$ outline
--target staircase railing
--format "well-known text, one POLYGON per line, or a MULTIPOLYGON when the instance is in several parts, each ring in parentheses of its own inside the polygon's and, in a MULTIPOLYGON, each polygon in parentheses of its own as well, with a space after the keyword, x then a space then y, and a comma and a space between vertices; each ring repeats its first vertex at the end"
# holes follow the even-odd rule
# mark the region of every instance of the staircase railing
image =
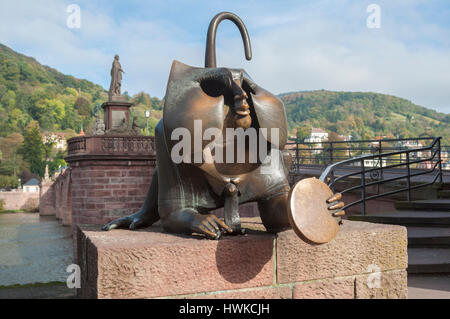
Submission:
POLYGON ((361 198, 344 206, 343 210, 358 204, 362 204, 362 214, 366 215, 366 201, 378 198, 391 195, 402 192, 407 192, 407 200, 411 202, 411 191, 415 189, 427 186, 434 184, 438 179, 441 184, 442 181, 441 137, 436 137, 429 146, 398 151, 369 155, 364 155, 335 163, 327 167, 321 175, 320 180, 326 182, 333 191, 337 182, 343 181, 344 179, 359 176, 361 181, 359 185, 353 186, 340 191, 343 194, 353 191, 361 190, 361 198), (367 190, 368 187, 379 185, 399 180, 406 180, 406 187, 401 187, 391 191, 380 193, 373 195, 368 195, 367 190), (431 181, 422 183, 418 185, 412 185, 412 178, 417 176, 430 174, 431 181), (394 177, 388 177, 387 169, 406 167, 406 172, 400 175, 396 172, 394 177), (345 166, 351 166, 353 170, 349 173, 338 174, 338 170, 345 166), (422 170, 411 171, 411 167, 418 168, 422 168, 422 170), (394 164, 386 164, 390 162, 394 162, 394 164))
MULTIPOLYGON (((304 167, 318 168, 321 166, 325 168, 329 165, 362 155, 369 154, 381 154, 387 152, 401 151, 412 148, 420 148, 433 142, 436 137, 418 137, 416 138, 382 139, 360 140, 325 141, 311 142, 302 142, 299 140, 292 140, 288 141, 286 148, 290 151, 293 156, 294 162, 291 168, 291 173, 295 174, 300 172, 304 167)), ((450 148, 441 145, 442 153, 449 152, 450 148)), ((394 163, 399 161, 396 158, 388 159, 389 163, 394 163)))

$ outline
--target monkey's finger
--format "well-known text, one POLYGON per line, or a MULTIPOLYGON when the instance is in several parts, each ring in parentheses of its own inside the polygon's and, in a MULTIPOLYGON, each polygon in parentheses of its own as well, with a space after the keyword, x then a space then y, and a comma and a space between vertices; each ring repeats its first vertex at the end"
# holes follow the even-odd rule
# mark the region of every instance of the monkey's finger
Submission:
POLYGON ((234 231, 220 219, 217 216, 213 215, 211 216, 215 219, 214 220, 218 225, 219 226, 229 233, 231 233, 234 231))
POLYGON ((112 223, 108 223, 108 224, 103 225, 101 229, 104 231, 107 231, 111 230, 115 228, 117 228, 117 224, 112 223))
POLYGON ((339 211, 332 214, 334 217, 340 217, 345 216, 346 212, 345 214, 345 211, 339 211))
POLYGON ((340 202, 336 204, 329 207, 327 208, 330 210, 334 210, 342 208, 345 206, 344 202, 340 202))
POLYGON ((131 221, 130 220, 128 217, 124 217, 113 221, 104 225, 102 228, 102 230, 108 231, 116 228, 127 228, 130 224, 131 221))
POLYGON ((215 234, 217 233, 217 230, 211 225, 207 219, 206 219, 201 222, 201 225, 205 227, 206 229, 215 234))
POLYGON ((342 196, 342 194, 341 193, 337 193, 335 194, 331 197, 328 200, 327 198, 327 203, 331 203, 336 201, 341 200, 342 196))
POLYGON ((209 238, 214 239, 218 239, 218 235, 215 233, 207 229, 204 225, 201 225, 197 228, 199 228, 200 232, 204 234, 209 238))
POLYGON ((206 220, 211 227, 214 227, 212 228, 216 231, 214 232, 218 232, 220 229, 216 223, 213 218, 209 217, 206 220))

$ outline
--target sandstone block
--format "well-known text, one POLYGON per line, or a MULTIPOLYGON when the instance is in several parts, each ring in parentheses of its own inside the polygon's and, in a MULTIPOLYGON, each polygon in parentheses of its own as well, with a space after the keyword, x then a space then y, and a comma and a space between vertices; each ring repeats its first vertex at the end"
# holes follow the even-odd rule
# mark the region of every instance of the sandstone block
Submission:
POLYGON ((311 282, 299 283, 294 286, 293 295, 293 299, 354 299, 354 283, 355 279, 352 277, 348 278, 338 279, 329 279, 311 282))
POLYGON ((379 267, 380 271, 403 269, 407 268, 407 236, 405 227, 399 226, 350 221, 346 220, 335 239, 326 244, 318 245, 312 245, 303 241, 291 230, 279 233, 277 241, 277 272, 279 283, 285 283, 312 280, 324 278, 343 277, 358 274, 370 273, 373 267, 379 267))
POLYGON ((360 299, 405 299, 407 296, 407 272, 404 270, 395 270, 397 271, 392 271, 376 273, 377 272, 367 275, 356 276, 355 287, 356 294, 355 298, 360 299))
POLYGON ((112 298, 146 298, 178 295, 253 287, 268 286, 274 284, 273 240, 273 236, 266 234, 226 237, 218 241, 173 235, 153 230, 138 231, 115 230, 108 232, 86 230, 81 232, 82 238, 78 240, 78 245, 82 251, 78 256, 78 262, 82 268, 83 275, 81 293, 81 297, 112 298))

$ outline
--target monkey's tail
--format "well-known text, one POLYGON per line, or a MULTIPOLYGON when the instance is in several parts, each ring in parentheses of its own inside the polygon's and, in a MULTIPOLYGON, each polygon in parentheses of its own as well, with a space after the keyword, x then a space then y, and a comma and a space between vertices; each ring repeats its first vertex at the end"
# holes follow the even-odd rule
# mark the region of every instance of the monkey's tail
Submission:
POLYGON ((249 34, 242 20, 238 16, 233 13, 229 12, 221 12, 214 17, 211 21, 208 29, 207 38, 205 57, 205 68, 216 68, 216 34, 218 26, 220 22, 226 19, 232 21, 238 28, 241 34, 244 46, 246 59, 251 61, 252 54, 249 34))

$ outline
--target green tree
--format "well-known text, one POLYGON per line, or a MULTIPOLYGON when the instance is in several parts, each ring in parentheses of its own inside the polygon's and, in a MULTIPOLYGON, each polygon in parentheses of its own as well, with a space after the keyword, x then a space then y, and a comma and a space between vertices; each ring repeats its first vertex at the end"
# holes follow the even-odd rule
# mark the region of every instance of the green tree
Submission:
POLYGON ((309 136, 311 131, 311 127, 308 125, 301 125, 296 128, 297 130, 296 136, 299 141, 302 141, 309 136))
POLYGON ((23 160, 19 152, 20 147, 24 141, 24 137, 18 133, 12 133, 3 139, 0 144, 0 149, 2 153, 2 160, 0 166, 0 174, 10 175, 15 176, 25 167, 23 160))
POLYGON ((21 152, 25 161, 29 163, 31 172, 40 176, 43 177, 45 170, 45 150, 41 135, 40 129, 39 125, 37 121, 31 121, 27 126, 25 130, 23 147, 22 145, 21 152))
POLYGON ((83 116, 91 116, 92 110, 89 100, 84 97, 80 97, 82 96, 78 97, 74 105, 75 109, 78 110, 79 114, 83 116))

